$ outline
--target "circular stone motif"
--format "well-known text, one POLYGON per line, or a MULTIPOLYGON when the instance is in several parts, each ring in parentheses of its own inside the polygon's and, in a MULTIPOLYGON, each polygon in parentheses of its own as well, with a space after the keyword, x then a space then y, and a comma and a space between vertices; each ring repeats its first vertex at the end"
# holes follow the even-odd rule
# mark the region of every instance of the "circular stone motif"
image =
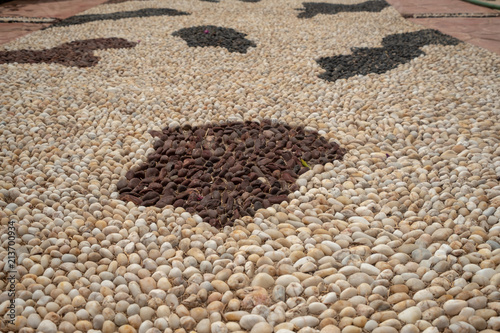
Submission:
POLYGON ((234 220, 243 216, 252 215, 259 209, 286 201, 290 192, 299 189, 295 182, 299 175, 309 170, 310 166, 316 163, 326 164, 327 162, 342 158, 345 152, 335 142, 329 142, 316 132, 307 131, 302 127, 293 128, 285 124, 273 124, 267 120, 261 123, 253 122, 207 125, 200 127, 166 128, 161 131, 150 131, 151 135, 158 138, 154 145, 155 153, 148 155, 148 162, 130 170, 117 184, 120 195, 120 199, 133 202, 137 205, 163 207, 170 205, 184 208, 191 213, 198 213, 204 221, 218 227, 232 224, 234 220))

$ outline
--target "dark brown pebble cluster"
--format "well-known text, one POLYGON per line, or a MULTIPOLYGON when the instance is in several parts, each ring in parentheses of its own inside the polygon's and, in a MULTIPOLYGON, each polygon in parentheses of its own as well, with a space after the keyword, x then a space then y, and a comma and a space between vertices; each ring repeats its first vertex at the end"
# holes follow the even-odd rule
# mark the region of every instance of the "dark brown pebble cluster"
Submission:
POLYGON ((170 205, 182 207, 192 214, 197 213, 207 222, 218 227, 232 224, 234 220, 243 216, 251 216, 259 209, 286 201, 290 192, 299 189, 295 182, 299 175, 309 170, 309 167, 317 163, 323 164, 342 158, 345 152, 335 142, 329 142, 323 137, 314 132, 305 131, 303 127, 293 128, 285 124, 272 124, 269 120, 261 123, 251 122, 208 125, 201 127, 165 128, 162 132, 152 130, 151 134, 158 139, 154 145, 155 152, 147 157, 148 162, 128 171, 125 177, 120 180, 117 185, 120 195, 120 199, 133 202, 137 205, 163 207, 170 205))
POLYGON ((160 16, 173 16, 190 15, 190 13, 179 11, 174 9, 166 8, 144 8, 139 10, 133 11, 126 11, 103 14, 96 14, 76 15, 60 21, 44 29, 52 28, 57 27, 64 27, 68 26, 84 24, 96 21, 109 20, 117 20, 131 18, 149 17, 160 16))
POLYGON ((121 38, 98 38, 100 39, 79 40, 63 44, 54 48, 42 50, 28 50, 0 51, 0 64, 11 63, 23 63, 27 64, 40 63, 57 63, 67 66, 84 67, 88 67, 96 65, 100 59, 92 53, 95 50, 115 48, 133 48, 137 43, 128 41, 121 38))
POLYGON ((173 33, 173 36, 181 37, 191 47, 224 47, 230 52, 246 53, 249 47, 256 47, 255 43, 245 38, 246 34, 242 33, 230 28, 219 27, 211 25, 205 25, 203 26, 198 26, 182 29, 173 33))
POLYGON ((150 1, 148 0, 109 0, 103 4, 117 4, 125 2, 134 1, 150 1))
POLYGON ((300 18, 311 18, 319 14, 331 14, 329 15, 337 14, 341 12, 379 12, 390 5, 386 1, 382 0, 372 0, 361 3, 349 5, 345 4, 320 3, 310 2, 303 3, 305 9, 298 9, 304 11, 297 16, 300 18))
POLYGON ((439 45, 457 45, 460 41, 452 37, 432 29, 427 29, 414 32, 389 35, 383 39, 381 48, 352 48, 352 55, 339 55, 331 57, 324 57, 315 61, 326 71, 318 76, 321 78, 330 81, 334 81, 338 79, 344 79, 358 75, 366 75, 370 73, 381 74, 393 69, 402 64, 406 63, 419 56, 425 54, 420 48, 426 45, 432 44, 439 45))

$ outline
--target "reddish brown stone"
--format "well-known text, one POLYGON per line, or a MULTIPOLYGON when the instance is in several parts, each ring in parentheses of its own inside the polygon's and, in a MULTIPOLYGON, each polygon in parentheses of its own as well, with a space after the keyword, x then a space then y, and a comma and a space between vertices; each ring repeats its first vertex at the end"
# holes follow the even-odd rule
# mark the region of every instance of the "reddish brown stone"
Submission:
POLYGON ((188 212, 198 213, 204 221, 217 226, 231 225, 235 219, 248 215, 253 215, 257 210, 288 200, 288 194, 299 187, 294 183, 298 176, 310 169, 302 165, 301 158, 311 165, 342 158, 345 152, 336 144, 330 142, 314 133, 307 132, 302 128, 292 128, 284 124, 273 125, 270 121, 264 121, 260 124, 255 122, 233 123, 213 127, 207 126, 196 128, 188 127, 149 132, 159 140, 154 143, 155 152, 148 156, 148 164, 139 165, 127 173, 117 186, 121 193, 121 199, 148 206, 153 205, 160 208, 170 205, 185 208, 188 212))

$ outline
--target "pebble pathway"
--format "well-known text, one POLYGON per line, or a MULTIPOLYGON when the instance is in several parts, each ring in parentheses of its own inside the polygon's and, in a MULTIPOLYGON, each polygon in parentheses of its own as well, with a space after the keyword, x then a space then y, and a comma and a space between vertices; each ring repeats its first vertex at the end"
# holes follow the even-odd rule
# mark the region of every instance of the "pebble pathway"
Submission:
MULTIPOLYGON (((38 31, 1 46, 1 57, 18 57, 0 65, 0 304, 0 332, 207 333, 245 332, 258 333, 377 333, 496 332, 500 330, 500 74, 500 56, 410 23, 387 4, 375 11, 362 10, 366 0, 328 0, 319 12, 301 1, 263 0, 255 3, 227 0, 215 4, 197 0, 152 0, 100 5, 65 21, 75 23, 38 31), (250 156, 251 142, 274 133, 276 146, 283 143, 277 136, 281 129, 314 133, 315 142, 337 148, 336 154, 324 154, 313 144, 309 147, 311 156, 277 153, 260 182, 272 179, 283 200, 256 207, 254 201, 223 221, 217 206, 215 213, 190 204, 143 205, 123 197, 133 174, 147 164, 153 174, 170 161, 157 151, 171 135, 180 140, 176 149, 190 142, 180 134, 222 128, 227 131, 226 149, 237 140, 250 156), (8 323, 8 224, 16 221, 15 324, 8 323), (207 35, 195 27, 217 27, 232 32, 221 45, 206 44, 207 35), (175 32, 188 31, 200 44, 193 48, 175 32), (244 40, 251 44, 242 52, 223 47, 244 40), (122 42, 118 48, 90 47, 111 40, 122 42), (158 13, 186 13, 190 15, 139 15, 153 10, 158 13), (254 137, 240 132, 246 125, 256 130, 254 137), (58 61, 45 61, 49 52, 59 52, 58 61), (276 166, 290 161, 293 174, 276 166), (87 58, 93 66, 79 66, 87 58), (351 8, 341 12, 330 8, 351 8)), ((244 170, 252 161, 236 159, 244 170)), ((179 151, 179 161, 193 162, 179 151)), ((210 145, 206 151, 227 154, 210 145)), ((301 139, 300 134, 288 136, 290 142, 301 139)), ((203 146, 214 140, 193 140, 203 146)), ((207 191, 213 201, 216 188, 207 191)))

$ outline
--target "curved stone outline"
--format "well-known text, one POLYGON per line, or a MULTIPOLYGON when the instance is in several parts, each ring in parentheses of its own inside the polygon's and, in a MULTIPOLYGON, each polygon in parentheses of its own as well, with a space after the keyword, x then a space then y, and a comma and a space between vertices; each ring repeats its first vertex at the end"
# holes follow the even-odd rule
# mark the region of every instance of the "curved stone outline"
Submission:
POLYGON ((384 38, 382 42, 383 47, 379 48, 352 48, 352 54, 348 55, 339 55, 331 57, 323 57, 315 61, 326 71, 318 76, 321 78, 330 81, 347 78, 358 75, 366 75, 370 73, 381 74, 393 69, 402 64, 406 63, 419 56, 425 54, 420 48, 426 45, 432 44, 439 45, 456 45, 461 42, 453 37, 432 29, 427 29, 414 32, 389 35, 384 38))

